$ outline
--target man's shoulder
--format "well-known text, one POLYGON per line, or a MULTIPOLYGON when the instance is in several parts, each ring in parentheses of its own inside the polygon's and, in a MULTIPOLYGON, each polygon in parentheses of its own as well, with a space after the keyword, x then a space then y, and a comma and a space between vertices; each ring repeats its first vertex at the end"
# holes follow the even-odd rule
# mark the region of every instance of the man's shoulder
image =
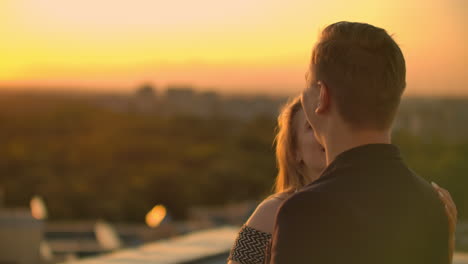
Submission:
POLYGON ((310 185, 312 186, 308 186, 302 190, 295 193, 286 199, 279 207, 279 211, 299 211, 303 212, 306 208, 308 212, 312 212, 317 209, 325 207, 329 209, 333 207, 338 201, 336 197, 330 192, 321 186, 310 185))

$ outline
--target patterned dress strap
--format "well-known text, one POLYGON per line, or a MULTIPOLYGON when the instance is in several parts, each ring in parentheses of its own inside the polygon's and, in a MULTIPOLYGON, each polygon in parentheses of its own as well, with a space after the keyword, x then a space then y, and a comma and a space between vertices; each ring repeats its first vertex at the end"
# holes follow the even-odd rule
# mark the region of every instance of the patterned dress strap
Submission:
POLYGON ((248 226, 244 225, 241 229, 230 252, 229 260, 237 261, 242 264, 260 264, 264 263, 265 257, 267 253, 266 251, 271 239, 272 235, 258 230, 248 226))

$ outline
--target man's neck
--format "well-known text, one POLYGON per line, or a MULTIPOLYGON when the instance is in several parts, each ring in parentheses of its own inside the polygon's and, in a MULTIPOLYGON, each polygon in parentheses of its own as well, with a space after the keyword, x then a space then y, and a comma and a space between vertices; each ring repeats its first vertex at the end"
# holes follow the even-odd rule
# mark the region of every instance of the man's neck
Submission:
POLYGON ((339 130, 335 129, 331 131, 339 131, 336 133, 328 133, 324 139, 325 143, 327 166, 340 154, 346 151, 359 146, 370 144, 390 144, 391 140, 390 131, 370 130, 363 130, 357 131, 349 129, 341 129, 339 130))

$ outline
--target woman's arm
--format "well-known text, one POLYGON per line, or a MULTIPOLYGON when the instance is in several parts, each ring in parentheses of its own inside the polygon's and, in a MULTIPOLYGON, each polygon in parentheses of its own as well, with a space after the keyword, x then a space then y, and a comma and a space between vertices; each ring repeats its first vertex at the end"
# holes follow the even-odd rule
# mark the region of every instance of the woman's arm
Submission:
MULTIPOLYGON (((245 224, 243 228, 249 228, 250 232, 255 232, 260 231, 259 233, 269 234, 270 236, 273 231, 275 217, 278 209, 281 204, 282 200, 277 198, 268 198, 261 203, 260 203, 254 212, 250 217, 245 224)), ((235 260, 231 259, 232 255, 231 251, 231 255, 228 261, 228 264, 244 264, 235 260)), ((239 236, 236 240, 236 243, 239 239, 239 236)))
POLYGON ((454 203, 450 194, 448 191, 440 187, 435 183, 431 183, 439 195, 440 200, 441 199, 445 206, 445 210, 448 217, 449 227, 448 225, 449 231, 449 258, 450 262, 448 263, 452 263, 453 254, 455 249, 455 233, 457 221, 457 211, 455 203, 454 203))

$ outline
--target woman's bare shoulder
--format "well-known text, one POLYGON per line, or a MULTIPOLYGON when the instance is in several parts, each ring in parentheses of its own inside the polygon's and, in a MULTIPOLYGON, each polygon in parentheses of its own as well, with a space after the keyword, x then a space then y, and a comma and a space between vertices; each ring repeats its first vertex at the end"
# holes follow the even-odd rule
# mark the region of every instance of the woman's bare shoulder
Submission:
POLYGON ((283 201, 287 198, 287 194, 277 194, 269 197, 264 200, 259 204, 254 212, 247 221, 246 225, 250 227, 266 233, 273 233, 275 218, 278 210, 283 201))

